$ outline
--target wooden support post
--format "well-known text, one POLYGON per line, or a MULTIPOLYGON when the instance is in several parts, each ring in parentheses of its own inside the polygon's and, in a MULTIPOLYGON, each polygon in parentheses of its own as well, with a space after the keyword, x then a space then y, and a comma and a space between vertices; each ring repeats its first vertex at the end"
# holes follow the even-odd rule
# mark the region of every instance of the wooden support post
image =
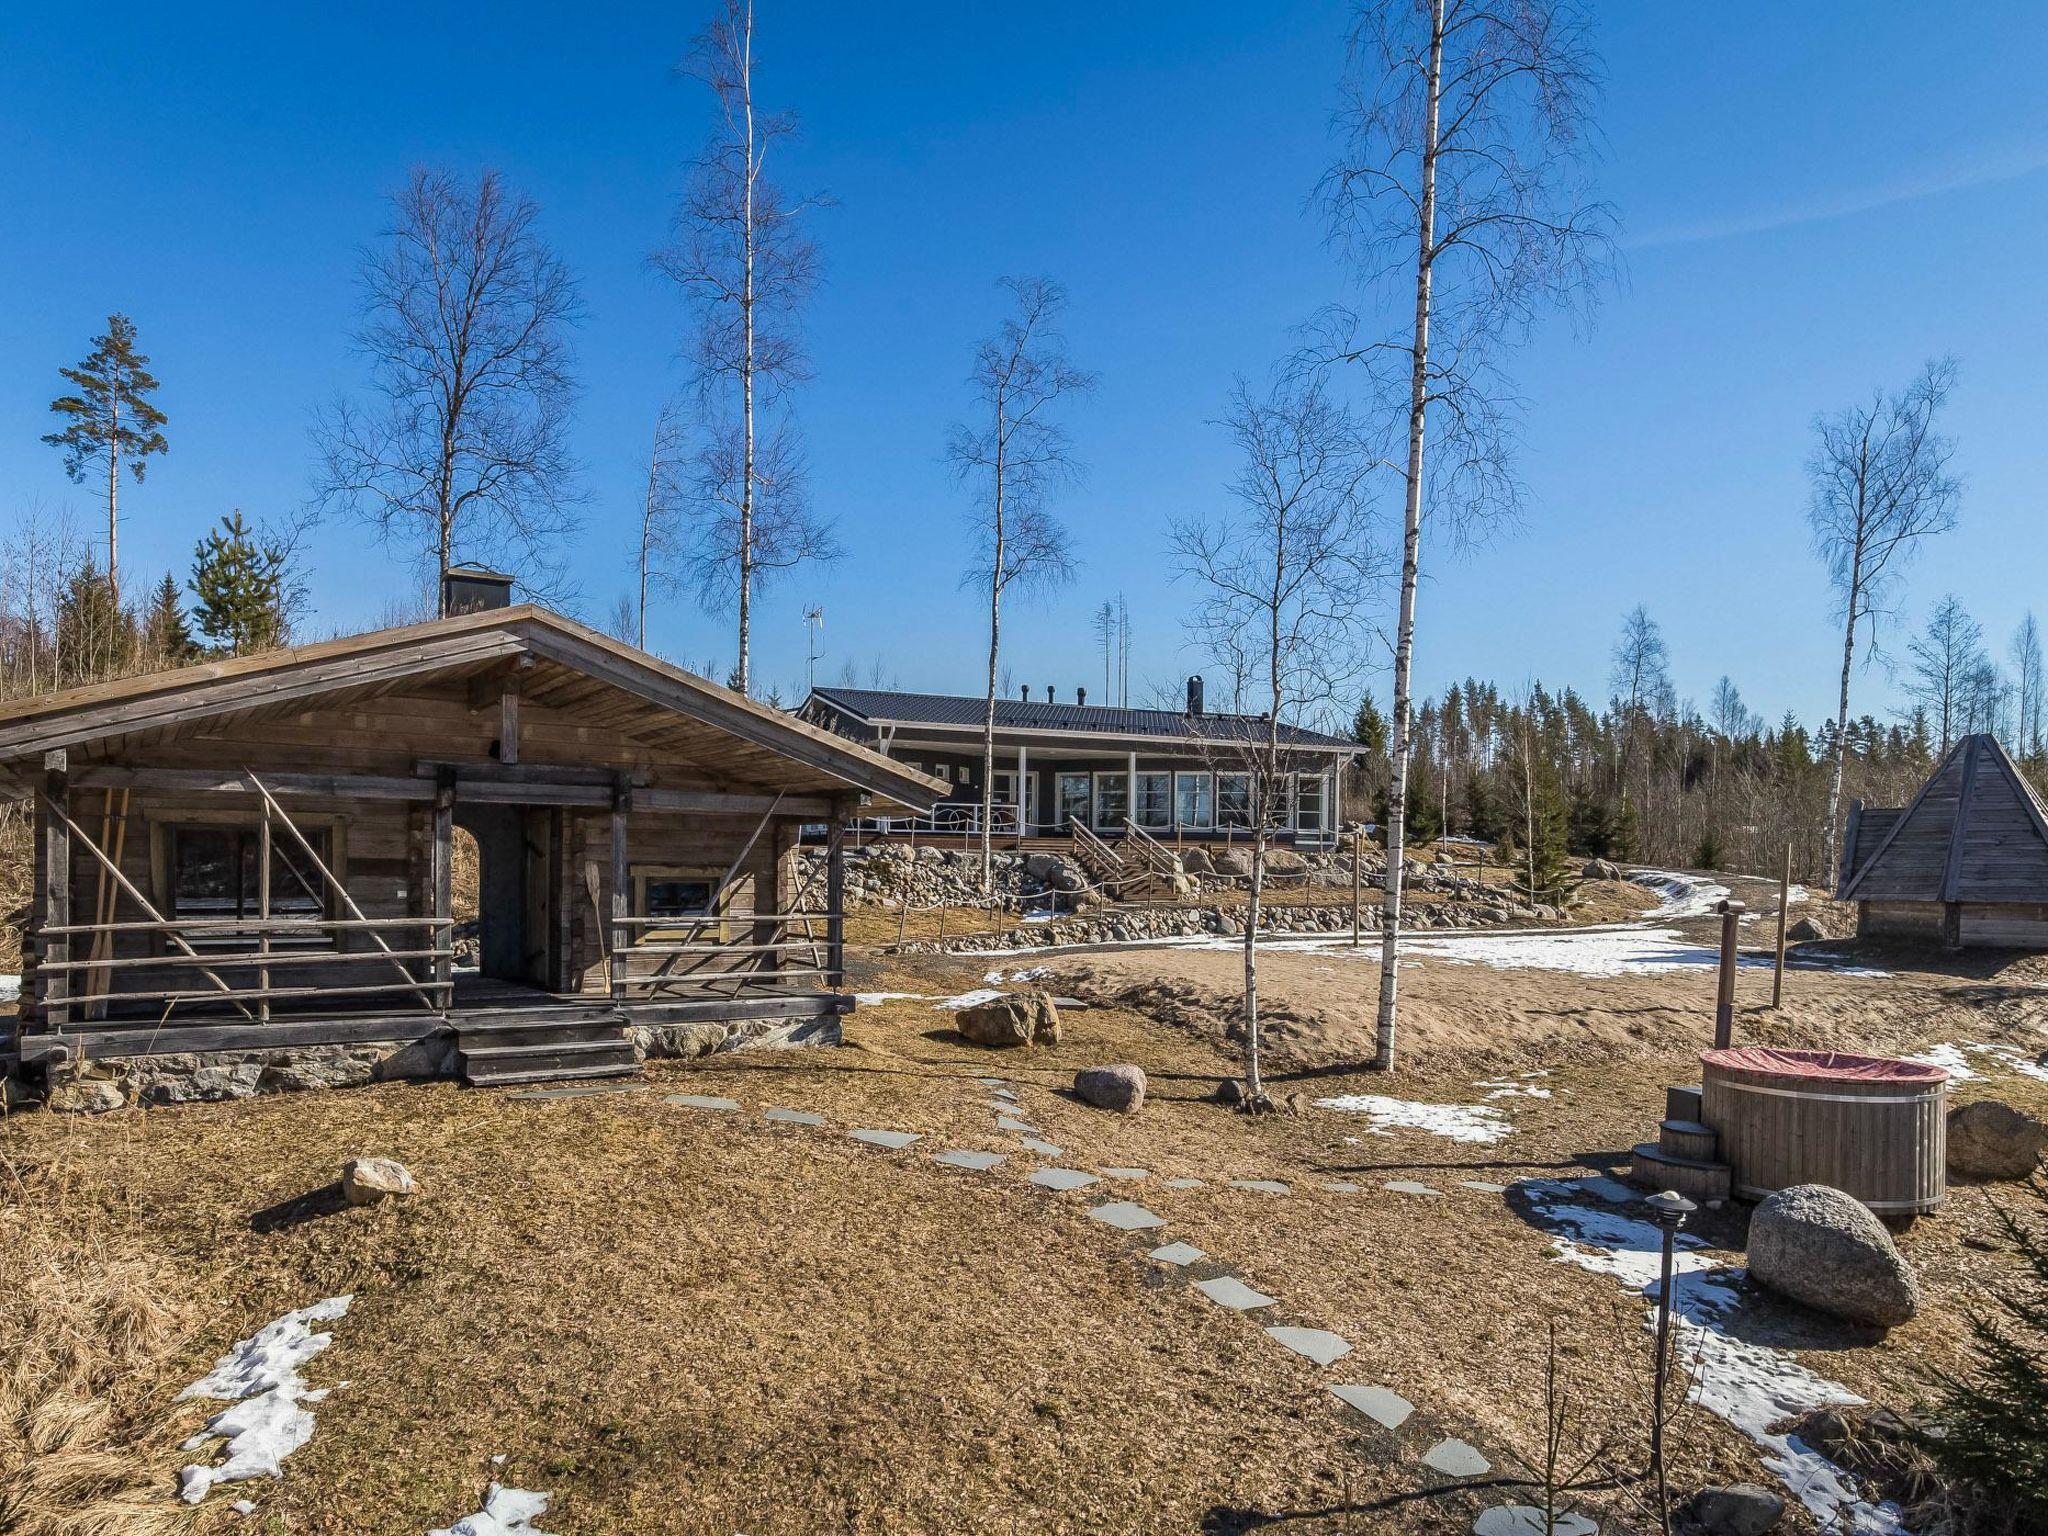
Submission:
POLYGON ((1016 788, 1017 814, 1017 848, 1022 851, 1029 829, 1029 820, 1031 808, 1031 798, 1028 788, 1028 747, 1021 743, 1018 748, 1016 788))
POLYGON ((1715 1049, 1725 1049, 1732 1044, 1736 970, 1738 957, 1737 940, 1739 919, 1746 910, 1742 901, 1724 900, 1718 905, 1722 920, 1717 999, 1715 1015, 1715 1049))
MULTIPOLYGON (((271 915, 272 818, 270 802, 266 796, 259 835, 258 903, 260 919, 265 925, 258 938, 258 954, 267 958, 271 950, 271 940, 267 925, 271 915)), ((263 995, 259 1001, 258 1014, 260 1022, 269 1022, 271 1011, 268 994, 271 988, 271 971, 266 963, 258 968, 258 988, 263 995)))
POLYGON ((614 1004, 622 1001, 626 989, 628 953, 632 940, 627 920, 629 913, 629 878, 628 815, 630 804, 630 785, 623 776, 614 785, 610 818, 609 904, 610 931, 609 992, 614 1004))
MULTIPOLYGON (((836 803, 828 834, 827 852, 826 921, 826 970, 828 987, 836 991, 844 984, 845 974, 844 956, 845 842, 847 807, 836 803)), ((905 895, 906 911, 909 897, 905 895)))
POLYGON ((46 931, 71 925, 71 823, 68 814, 68 755, 62 749, 45 754, 43 791, 46 813, 42 830, 42 865, 39 871, 43 897, 40 919, 45 931, 40 937, 37 979, 40 992, 39 1018, 44 1029, 62 1030, 70 1020, 66 1000, 70 990, 69 970, 47 968, 53 963, 70 960, 70 938, 65 934, 46 931))
POLYGON ((518 764, 520 752, 520 673, 516 668, 505 673, 499 700, 500 720, 498 762, 509 766, 518 764))
POLYGON ((432 914, 437 921, 434 934, 436 955, 433 965, 434 994, 443 1010, 452 1009, 453 993, 452 860, 456 786, 453 768, 438 770, 433 805, 431 856, 432 914))
POLYGON ((1353 948, 1359 947, 1361 942, 1362 910, 1362 857, 1364 841, 1364 834, 1362 828, 1352 839, 1352 893, 1353 899, 1351 944, 1353 948))
POLYGON ((1780 897, 1776 928, 1775 959, 1771 1008, 1775 1010, 1781 1008, 1786 959, 1786 948, 1793 849, 1789 841, 1785 850, 1781 876, 1780 897))

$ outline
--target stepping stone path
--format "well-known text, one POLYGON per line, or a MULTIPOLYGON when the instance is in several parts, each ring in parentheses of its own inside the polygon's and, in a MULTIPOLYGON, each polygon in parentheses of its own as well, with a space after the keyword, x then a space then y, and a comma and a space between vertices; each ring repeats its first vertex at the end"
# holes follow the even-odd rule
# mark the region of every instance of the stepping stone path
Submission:
POLYGON ((1352 1182, 1344 1181, 1327 1182, 1321 1186, 1324 1191, 1332 1193, 1345 1194, 1353 1194, 1361 1192, 1362 1186, 1352 1182))
POLYGON ((1031 1135, 1038 1135, 1037 1127, 1008 1115, 1000 1115, 996 1121, 997 1129, 1001 1131, 1031 1135))
POLYGON ((933 1160, 943 1165, 974 1171, 985 1172, 1002 1163, 1005 1159, 1003 1154, 961 1149, 950 1149, 933 1154, 933 1160))
POLYGON ((1386 1183, 1384 1187, 1390 1192, 1418 1196, 1441 1196, 1442 1191, 1428 1185, 1412 1181, 1399 1180, 1386 1183))
POLYGON ((1134 1202, 1113 1202, 1091 1208, 1089 1215, 1094 1219, 1126 1232, 1154 1229, 1165 1225, 1165 1219, 1134 1202))
POLYGON ((1204 1251, 1183 1241, 1177 1241, 1151 1251, 1147 1256, 1153 1260, 1172 1265, 1184 1267, 1197 1262, 1207 1256, 1204 1251))
POLYGON ((1328 1365, 1350 1353, 1352 1346, 1337 1334, 1321 1329, 1286 1326, 1267 1326, 1264 1331, 1277 1342, 1319 1365, 1328 1365))
POLYGON ((1472 1525, 1473 1536, 1597 1536, 1598 1527, 1591 1519, 1577 1513, 1558 1513, 1552 1521, 1546 1522, 1544 1510, 1530 1505, 1505 1505, 1484 1511, 1472 1525))
POLYGON ((1151 1177, 1148 1169, 1127 1167, 1103 1167, 1100 1171, 1106 1178, 1122 1181, 1136 1181, 1151 1177))
POLYGON ((738 1102, 729 1098, 692 1094, 667 1095, 666 1102, 675 1105, 709 1111, 728 1112, 737 1111, 741 1107, 738 1102))
POLYGON ((1508 1186, 1490 1182, 1477 1180, 1465 1180, 1460 1182, 1462 1187, 1485 1193, 1498 1194, 1507 1192, 1508 1186))
POLYGON ((1062 1191, 1070 1191, 1086 1187, 1101 1182, 1096 1175, 1078 1170, 1058 1167, 1037 1169, 1029 1177, 1028 1182, 1041 1187, 1062 1191))
POLYGON ((851 1138, 868 1144, 890 1149, 904 1149, 922 1137, 917 1133, 861 1128, 848 1132, 851 1138))
POLYGON ((1445 1438, 1428 1449, 1421 1458, 1424 1465, 1446 1476, 1461 1478, 1477 1476, 1490 1470, 1492 1464, 1475 1448, 1460 1439, 1445 1438))
POLYGON ((1027 1137, 1020 1142, 1023 1147, 1044 1156, 1056 1158, 1063 1156, 1063 1149, 1059 1146, 1035 1137, 1027 1137))
POLYGON ((764 1112, 763 1119, 773 1122, 809 1127, 822 1127, 826 1122, 824 1116, 813 1112, 781 1108, 773 1108, 764 1112))
POLYGON ((1398 1429, 1413 1414, 1413 1405, 1404 1397, 1388 1389, 1374 1385, 1342 1384, 1329 1387, 1333 1395, 1389 1430, 1398 1429))
POLYGON ((1249 1311, 1276 1304, 1277 1299, 1254 1289, 1232 1276, 1225 1275, 1197 1282, 1194 1287, 1218 1305, 1237 1311, 1249 1311))
POLYGON ((1291 1194, 1291 1187, 1283 1181, 1258 1179, 1250 1180, 1234 1179, 1229 1181, 1229 1186, 1236 1189, 1282 1196, 1291 1194))
POLYGON ((527 1090, 507 1094, 508 1099, 526 1101, 545 1101, 615 1093, 644 1091, 645 1084, 598 1084, 527 1090))
POLYGON ((1170 1189, 1179 1190, 1188 1190, 1206 1188, 1206 1184, 1204 1180, 1198 1178, 1184 1177, 1166 1179, 1165 1186, 1170 1189))

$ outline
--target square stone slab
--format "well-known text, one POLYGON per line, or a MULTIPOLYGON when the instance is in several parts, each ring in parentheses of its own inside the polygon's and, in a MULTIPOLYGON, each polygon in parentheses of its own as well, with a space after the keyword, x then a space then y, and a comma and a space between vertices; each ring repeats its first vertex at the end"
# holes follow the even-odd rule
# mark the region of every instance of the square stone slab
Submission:
POLYGON ((1278 1343, 1320 1365, 1328 1365, 1350 1353, 1353 1346, 1339 1336, 1326 1330, 1285 1326, 1268 1326, 1264 1331, 1278 1343))
POLYGON ((1489 1471, 1491 1464, 1479 1451, 1464 1441, 1453 1438, 1447 1438, 1438 1442, 1423 1453, 1421 1460, 1425 1466, 1446 1476, 1463 1478, 1477 1476, 1489 1471))
POLYGON ((998 1100, 1015 1104, 1018 1099, 1017 1093, 1009 1088, 996 1088, 991 1095, 991 1100, 998 1100))
POLYGON ((1057 1158, 1063 1155, 1063 1149, 1059 1146, 1038 1138, 1027 1137, 1020 1142, 1023 1147, 1046 1157, 1057 1158))
POLYGON ((675 1105, 710 1111, 726 1112, 740 1110, 739 1102, 729 1098, 692 1094, 667 1095, 666 1102, 675 1105))
POLYGON ((1038 1186, 1061 1191, 1080 1189, 1100 1182, 1097 1175, 1079 1170, 1059 1167, 1049 1167, 1036 1170, 1029 1177, 1028 1181, 1038 1186))
POLYGON ((1573 1192, 1591 1195, 1610 1204, 1620 1205, 1633 1203, 1643 1198, 1642 1193, 1610 1177, 1597 1176, 1580 1182, 1573 1192))
POLYGON ((933 1160, 944 1165, 975 1171, 987 1171, 1004 1162, 1004 1155, 990 1152, 960 1149, 950 1149, 933 1154, 933 1160))
POLYGON ((1485 1193, 1499 1194, 1507 1192, 1507 1186, 1492 1182, 1477 1180, 1464 1180, 1459 1182, 1462 1187, 1485 1193))
POLYGON ((1029 1134, 1038 1135, 1038 1128, 1026 1122, 1009 1115, 998 1115, 996 1123, 997 1129, 1007 1132, 1029 1134))
POLYGON ((1236 1311, 1249 1311, 1275 1304, 1277 1299, 1260 1292, 1234 1277, 1226 1275, 1197 1282, 1195 1288, 1217 1304, 1236 1311))
POLYGON ((1440 1196, 1442 1192, 1434 1187, 1413 1181, 1399 1180, 1386 1183, 1384 1187, 1391 1192, 1417 1196, 1440 1196))
POLYGON ((1142 1168, 1124 1167, 1105 1167, 1100 1170, 1105 1177, 1113 1180, 1126 1181, 1142 1180, 1150 1177, 1150 1171, 1142 1168))
POLYGON ((1398 1429, 1412 1414, 1413 1406, 1406 1398, 1384 1387, 1360 1384, 1331 1385, 1330 1391, 1341 1400, 1389 1430, 1398 1429))
POLYGON ((1229 1181, 1230 1188, 1276 1195, 1286 1195, 1291 1193, 1291 1187, 1283 1181, 1258 1179, 1248 1180, 1234 1179, 1229 1181))
POLYGON ((1333 1181, 1325 1183, 1321 1186, 1324 1191, 1333 1193, 1348 1194, 1360 1192, 1362 1187, 1356 1183, 1347 1181, 1333 1181))
POLYGON ((1189 1266, 1207 1256, 1204 1251, 1187 1242, 1175 1242, 1149 1252, 1148 1257, 1160 1262, 1177 1266, 1189 1266))
POLYGON ((849 1134, 854 1139, 868 1144, 891 1149, 902 1149, 920 1139, 920 1134, 895 1131, 862 1128, 852 1130, 849 1134))
POLYGON ((1206 1188, 1206 1182, 1200 1178, 1179 1177, 1166 1180, 1165 1184, 1167 1188, 1177 1190, 1188 1190, 1206 1188))
POLYGON ((824 1115, 813 1112, 781 1108, 773 1108, 764 1112, 763 1119, 773 1122, 811 1127, 821 1127, 826 1123, 824 1115))
POLYGON ((1598 1536, 1598 1527, 1588 1517, 1575 1513, 1559 1513, 1548 1522, 1542 1509, 1527 1505, 1505 1505, 1491 1508, 1481 1513, 1472 1526, 1473 1536, 1598 1536))
POLYGON ((980 1085, 995 1088, 1003 1087, 1007 1080, 997 1077, 981 1077, 976 1080, 980 1085))
POLYGON ((1165 1219, 1134 1202, 1111 1202, 1091 1208, 1089 1216, 1122 1231, 1136 1231, 1164 1227, 1165 1219))

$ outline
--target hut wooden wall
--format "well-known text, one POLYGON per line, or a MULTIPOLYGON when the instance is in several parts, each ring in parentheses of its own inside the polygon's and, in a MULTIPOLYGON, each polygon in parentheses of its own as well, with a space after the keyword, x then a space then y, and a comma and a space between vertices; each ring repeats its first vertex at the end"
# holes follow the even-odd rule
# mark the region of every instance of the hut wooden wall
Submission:
POLYGON ((2030 903, 1984 904, 1964 903, 1960 915, 1962 943, 1969 946, 2039 950, 2048 949, 2048 903, 2030 903))
POLYGON ((1895 938, 1936 943, 1943 939, 1944 909, 1940 902, 1882 901, 1873 900, 1859 903, 1859 932, 1865 936, 1895 938))

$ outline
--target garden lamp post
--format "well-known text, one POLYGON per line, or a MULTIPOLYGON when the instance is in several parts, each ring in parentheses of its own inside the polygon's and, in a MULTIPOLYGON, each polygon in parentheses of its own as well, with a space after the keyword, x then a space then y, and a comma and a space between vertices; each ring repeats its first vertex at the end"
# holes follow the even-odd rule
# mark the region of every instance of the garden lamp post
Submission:
POLYGON ((1660 1281, 1658 1298, 1651 1435, 1652 1470, 1656 1481, 1660 1527, 1669 1536, 1669 1505, 1664 1446, 1665 1409, 1664 1405, 1668 1371, 1675 1237, 1686 1219, 1698 1210, 1696 1203, 1669 1189, 1648 1198, 1646 1202, 1661 1234, 1660 1281))

